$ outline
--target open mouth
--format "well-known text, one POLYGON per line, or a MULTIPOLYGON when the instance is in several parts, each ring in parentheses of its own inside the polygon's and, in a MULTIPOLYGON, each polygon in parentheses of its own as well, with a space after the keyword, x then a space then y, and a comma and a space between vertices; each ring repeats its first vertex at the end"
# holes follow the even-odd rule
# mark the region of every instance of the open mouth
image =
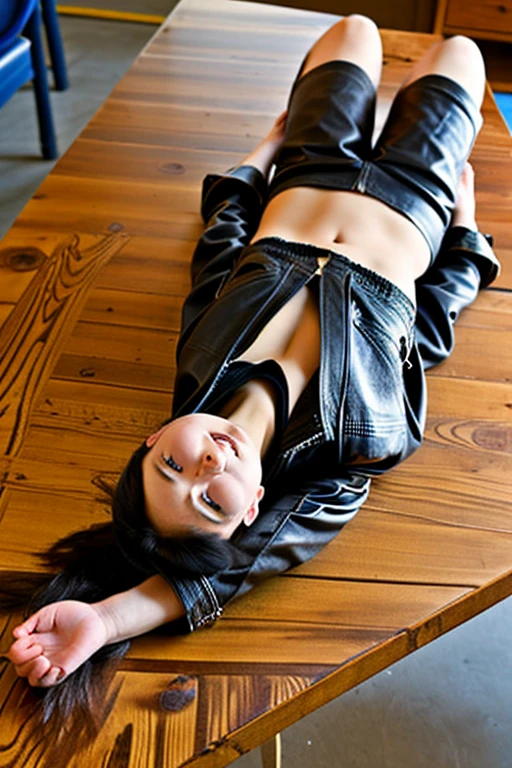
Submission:
POLYGON ((233 452, 236 457, 238 457, 238 447, 235 439, 228 435, 224 434, 216 433, 212 433, 211 437, 215 442, 221 445, 227 445, 233 452))

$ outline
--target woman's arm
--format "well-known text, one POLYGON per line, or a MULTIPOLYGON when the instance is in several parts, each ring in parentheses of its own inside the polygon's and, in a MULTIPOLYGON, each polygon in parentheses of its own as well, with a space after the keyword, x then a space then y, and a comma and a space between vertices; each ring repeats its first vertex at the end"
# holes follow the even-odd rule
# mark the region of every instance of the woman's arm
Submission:
POLYGON ((103 622, 107 630, 107 644, 118 642, 149 632, 158 627, 182 617, 185 613, 184 607, 174 591, 161 575, 155 575, 133 588, 122 593, 113 595, 93 605, 103 622))
POLYGON ((13 630, 15 639, 7 655, 15 666, 18 675, 25 677, 32 686, 49 687, 64 680, 101 647, 143 634, 184 615, 186 610, 174 591, 161 576, 155 575, 130 590, 109 597, 102 601, 92 604, 69 600, 46 605, 13 630))
POLYGON ((63 681, 103 646, 129 639, 186 616, 191 631, 213 623, 222 614, 222 606, 234 597, 244 594, 262 581, 310 559, 340 532, 346 523, 353 518, 368 496, 370 479, 348 473, 342 478, 313 482, 275 500, 250 528, 240 527, 233 538, 240 558, 232 567, 209 578, 177 578, 168 583, 160 575, 155 575, 133 588, 93 604, 70 600, 53 603, 42 608, 13 630, 14 640, 7 656, 14 665, 17 673, 35 687, 50 687, 63 681))
POLYGON ((452 353, 455 340, 454 325, 461 311, 472 303, 480 290, 490 284, 498 274, 500 265, 488 241, 478 230, 475 218, 474 174, 470 165, 466 164, 459 186, 457 199, 451 226, 446 234, 440 251, 434 263, 416 283, 417 312, 415 329, 416 339, 425 370, 442 362, 452 353))
POLYGON ((475 176, 473 168, 469 162, 466 162, 458 184, 456 200, 451 223, 451 227, 464 227, 474 231, 478 231, 476 220, 475 176))
POLYGON ((223 174, 210 174, 204 179, 202 192, 201 213, 206 226, 196 246, 191 262, 192 288, 184 303, 182 317, 182 330, 179 349, 201 315, 213 301, 229 276, 242 249, 249 244, 258 227, 266 201, 268 188, 267 179, 273 161, 283 141, 286 116, 284 112, 275 122, 267 135, 260 143, 239 165, 223 174))
POLYGON ((260 143, 237 167, 245 165, 252 166, 259 170, 266 179, 268 179, 271 167, 284 140, 287 114, 285 110, 276 120, 268 134, 260 143))

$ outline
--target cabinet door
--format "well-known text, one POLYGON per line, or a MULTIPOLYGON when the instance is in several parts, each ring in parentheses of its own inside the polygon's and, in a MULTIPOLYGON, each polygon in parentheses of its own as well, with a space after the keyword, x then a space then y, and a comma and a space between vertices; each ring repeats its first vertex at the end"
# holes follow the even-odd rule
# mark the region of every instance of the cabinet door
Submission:
POLYGON ((494 36, 506 38, 512 34, 512 0, 448 0, 444 24, 445 28, 453 28, 473 31, 476 38, 478 32, 490 33, 494 36))

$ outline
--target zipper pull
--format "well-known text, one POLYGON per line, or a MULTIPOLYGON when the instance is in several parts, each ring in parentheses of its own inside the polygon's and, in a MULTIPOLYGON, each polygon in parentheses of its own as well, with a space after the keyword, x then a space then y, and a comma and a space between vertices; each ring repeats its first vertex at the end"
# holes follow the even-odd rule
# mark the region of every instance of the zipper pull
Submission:
POLYGON ((409 359, 409 353, 407 345, 407 341, 405 337, 402 336, 400 339, 400 355, 403 365, 406 365, 409 370, 413 367, 409 359))
POLYGON ((326 265, 329 261, 331 257, 329 256, 318 256, 317 259, 317 264, 318 266, 316 272, 313 274, 320 276, 321 276, 326 265))

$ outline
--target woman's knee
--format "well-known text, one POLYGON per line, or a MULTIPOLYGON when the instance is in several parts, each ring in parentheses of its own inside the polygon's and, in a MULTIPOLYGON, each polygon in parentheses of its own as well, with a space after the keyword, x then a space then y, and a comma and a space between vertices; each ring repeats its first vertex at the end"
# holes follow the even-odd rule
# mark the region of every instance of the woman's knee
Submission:
POLYGON ((461 84, 470 94, 479 107, 484 95, 486 76, 484 60, 480 50, 475 42, 469 38, 461 35, 457 35, 443 42, 445 55, 443 65, 447 70, 448 75, 461 84))
POLYGON ((368 17, 358 13, 354 13, 344 17, 333 26, 336 27, 338 26, 343 30, 344 34, 350 34, 360 41, 365 38, 378 36, 380 38, 378 27, 374 21, 368 17))
POLYGON ((485 67, 482 55, 476 43, 471 39, 461 35, 458 35, 437 43, 429 49, 425 55, 414 66, 404 85, 426 75, 435 74, 446 76, 460 84, 470 95, 479 108, 483 99, 485 84, 485 67))
POLYGON ((377 86, 379 82, 382 64, 382 49, 379 31, 375 23, 369 18, 359 14, 353 14, 343 18, 328 29, 312 48, 308 56, 303 72, 304 73, 328 61, 335 60, 346 60, 356 64, 366 71, 373 83, 377 86))
POLYGON ((441 42, 441 44, 444 49, 449 52, 449 56, 459 63, 468 66, 478 66, 485 70, 483 57, 477 44, 470 38, 463 35, 456 35, 441 42))

